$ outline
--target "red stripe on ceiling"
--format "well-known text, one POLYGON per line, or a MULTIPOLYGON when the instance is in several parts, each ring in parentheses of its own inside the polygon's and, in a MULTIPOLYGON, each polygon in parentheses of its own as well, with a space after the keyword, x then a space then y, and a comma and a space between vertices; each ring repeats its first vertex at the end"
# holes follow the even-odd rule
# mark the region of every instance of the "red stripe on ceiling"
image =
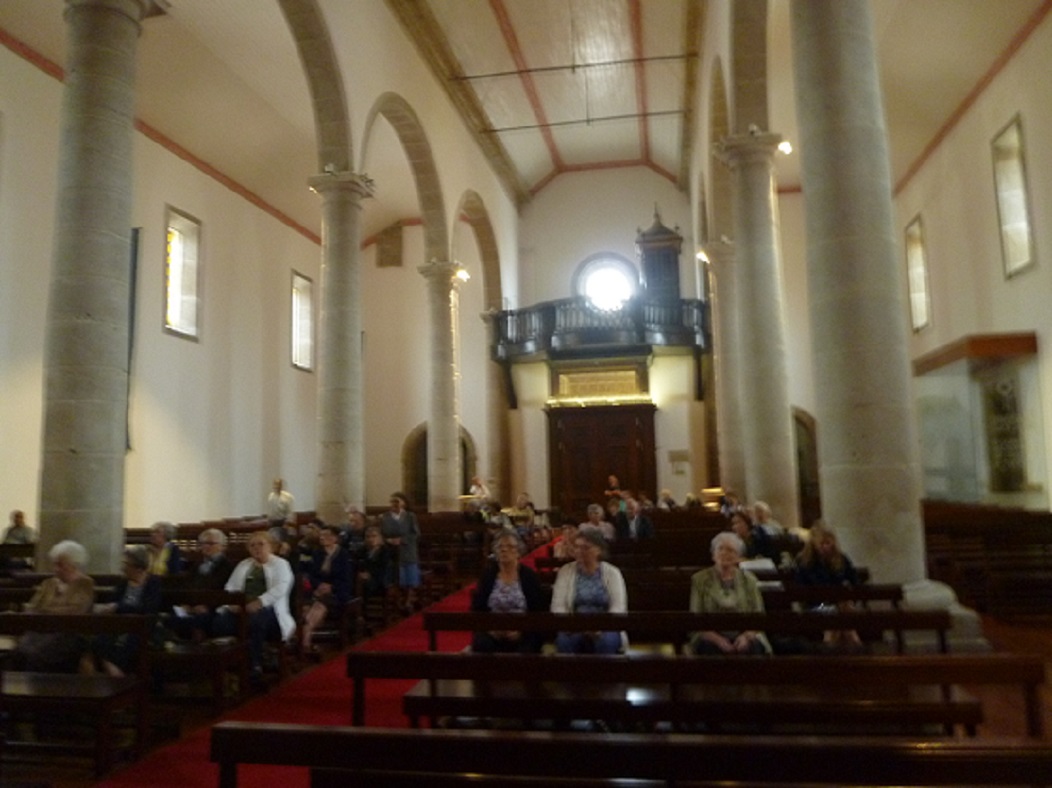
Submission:
POLYGON ((1005 50, 977 83, 895 185, 892 194, 897 196, 924 165, 929 158, 996 77, 1013 58, 1052 9, 1052 0, 1046 0, 1015 35, 1005 50))
POLYGON ((556 169, 554 169, 529 189, 530 196, 535 196, 553 180, 556 178, 560 171, 556 169))
POLYGON ((187 162, 206 175, 215 180, 236 194, 317 245, 321 245, 321 238, 317 233, 307 228, 244 186, 223 173, 207 162, 201 159, 158 130, 137 118, 134 122, 135 129, 179 158, 187 162))
POLYGON ((577 164, 565 164, 562 170, 553 170, 540 181, 530 189, 531 196, 535 196, 559 175, 564 174, 619 169, 635 167, 644 167, 649 169, 674 184, 678 184, 678 177, 651 161, 639 159, 631 160, 617 160, 577 164))
POLYGON ((49 75, 60 81, 64 81, 64 71, 61 66, 45 57, 23 42, 13 36, 4 29, 0 28, 0 44, 7 48, 49 75))
POLYGON ((629 17, 633 58, 637 59, 634 65, 637 109, 639 115, 640 155, 645 161, 650 161, 649 126, 647 118, 648 99, 645 78, 645 67, 642 61, 644 54, 642 13, 641 0, 627 0, 629 17))
MULTIPOLYGON (((299 223, 259 196, 192 153, 158 130, 139 119, 134 119, 134 128, 143 135, 213 179, 314 243, 320 245, 322 240, 318 234, 299 223)), ((64 69, 6 31, 0 28, 0 44, 59 81, 64 81, 64 69)))
POLYGON ((502 0, 490 0, 490 6, 496 18, 506 45, 516 67, 519 71, 519 77, 554 165, 557 170, 562 168, 564 164, 548 124, 548 120, 531 74, 527 73, 528 67, 508 12, 502 0))

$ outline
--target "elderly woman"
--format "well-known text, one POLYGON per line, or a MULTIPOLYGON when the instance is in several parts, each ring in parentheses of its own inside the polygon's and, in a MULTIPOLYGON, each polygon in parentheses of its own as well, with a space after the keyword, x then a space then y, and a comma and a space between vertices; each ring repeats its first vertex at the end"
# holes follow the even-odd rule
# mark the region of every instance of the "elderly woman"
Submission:
POLYGON ((314 648, 312 642, 313 632, 328 616, 340 613, 353 594, 353 572, 348 552, 340 544, 340 528, 328 525, 320 528, 319 537, 320 548, 313 553, 312 560, 304 577, 304 589, 308 595, 304 609, 301 635, 302 649, 309 653, 314 648))
MULTIPOLYGON (((296 624, 289 610, 289 596, 293 583, 293 574, 288 561, 274 554, 274 542, 266 530, 251 534, 247 544, 250 556, 237 564, 225 586, 226 591, 244 592, 249 600, 245 610, 249 614, 251 681, 256 684, 261 683, 264 648, 267 639, 289 640, 295 632, 296 624)), ((230 611, 222 611, 216 618, 213 627, 214 635, 234 636, 237 631, 237 623, 230 611)))
POLYGON ((535 527, 536 511, 527 493, 520 493, 517 497, 514 505, 502 511, 508 518, 522 539, 527 539, 531 537, 535 527))
MULTIPOLYGON (((86 549, 77 542, 66 540, 58 543, 51 548, 48 554, 55 574, 43 581, 25 607, 26 613, 65 614, 84 614, 90 612, 94 601, 94 581, 83 572, 89 558, 86 549)), ((43 672, 72 672, 76 670, 81 657, 86 651, 86 643, 74 634, 29 632, 21 637, 11 659, 16 669, 43 672)))
MULTIPOLYGON (((116 602, 99 606, 98 612, 105 613, 151 615, 159 613, 161 603, 161 578, 149 572, 150 558, 148 551, 142 546, 126 549, 123 564, 124 579, 116 587, 116 602)), ((133 665, 138 648, 138 638, 132 635, 99 635, 93 640, 92 649, 105 672, 112 676, 123 676, 133 665)))
MULTIPOLYGON (((691 579, 690 611, 696 613, 736 612, 741 613, 764 612, 764 605, 756 576, 738 567, 745 550, 742 540, 733 532, 720 532, 712 539, 711 548, 714 565, 695 573, 691 579)), ((758 631, 707 631, 695 633, 688 647, 696 654, 770 654, 771 648, 765 635, 758 631)))
MULTIPOLYGON (((561 567, 557 572, 551 605, 551 612, 564 614, 619 613, 627 612, 627 591, 621 571, 604 560, 606 553, 606 541, 596 528, 581 528, 575 538, 575 560, 561 567)), ((623 650, 626 639, 623 632, 559 632, 554 643, 559 653, 582 653, 613 654, 623 650)))
MULTIPOLYGON (((546 600, 537 576, 533 570, 521 564, 520 559, 525 550, 524 544, 515 532, 505 531, 495 537, 492 546, 496 560, 488 565, 479 580, 471 601, 471 610, 481 612, 510 613, 539 612, 546 609, 546 600)), ((535 633, 525 633, 516 631, 475 632, 472 644, 472 651, 484 653, 519 653, 540 652, 542 639, 535 633)))
POLYGON ((593 503, 588 506, 586 510, 587 520, 578 526, 580 532, 589 529, 597 529, 607 542, 612 542, 616 537, 616 530, 613 524, 604 518, 605 511, 601 505, 593 503))
POLYGON ((157 522, 150 528, 150 547, 152 558, 149 570, 152 574, 162 576, 179 574, 182 570, 182 559, 178 546, 172 541, 176 535, 177 528, 173 522, 157 522))
POLYGON ((402 492, 394 492, 390 498, 390 510, 383 514, 381 520, 381 531, 387 544, 397 548, 398 562, 398 586, 406 593, 402 602, 403 612, 409 614, 413 612, 416 599, 416 592, 421 584, 421 575, 419 565, 419 545, 420 527, 415 514, 409 510, 408 498, 402 492))

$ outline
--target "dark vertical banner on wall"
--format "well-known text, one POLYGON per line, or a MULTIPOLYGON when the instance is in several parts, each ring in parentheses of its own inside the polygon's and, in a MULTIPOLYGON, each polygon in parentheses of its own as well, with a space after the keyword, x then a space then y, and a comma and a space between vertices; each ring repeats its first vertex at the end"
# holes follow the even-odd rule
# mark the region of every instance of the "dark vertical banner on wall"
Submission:
POLYGON ((141 228, 133 227, 130 234, 129 285, 129 317, 128 322, 127 373, 126 411, 125 415, 126 423, 126 450, 131 450, 130 429, 130 402, 133 354, 135 330, 137 279, 137 274, 141 228))
POLYGON ((1022 436, 1022 410, 1019 398, 1018 378, 1014 371, 1002 370, 984 380, 982 385, 984 418, 988 455, 990 466, 990 488, 992 492, 1016 492, 1025 489, 1026 475, 1022 436))

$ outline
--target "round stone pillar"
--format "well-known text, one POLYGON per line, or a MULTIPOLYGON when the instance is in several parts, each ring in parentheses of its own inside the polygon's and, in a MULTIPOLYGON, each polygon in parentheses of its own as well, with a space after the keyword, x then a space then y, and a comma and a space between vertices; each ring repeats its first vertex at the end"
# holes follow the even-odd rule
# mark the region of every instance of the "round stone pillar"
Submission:
POLYGON ((458 388, 459 374, 457 359, 458 277, 459 265, 452 262, 433 261, 417 268, 427 281, 431 337, 430 414, 427 432, 429 511, 455 511, 460 507, 458 498, 461 493, 460 469, 458 388))
POLYGON ((897 251, 888 150, 868 0, 811 0, 790 5, 800 150, 807 222, 808 280, 819 437, 818 441, 823 517, 841 533, 846 550, 879 581, 905 584, 925 578, 925 554, 919 502, 921 486, 915 422, 911 391, 904 275, 897 251))
MULTIPOLYGON (((500 363, 491 358, 486 365, 486 408, 488 460, 489 464, 487 479, 492 496, 506 505, 512 505, 518 492, 510 489, 511 479, 511 461, 509 447, 510 443, 507 400, 504 390, 504 372, 500 363)), ((498 337, 497 310, 488 310, 480 315, 487 328, 487 335, 491 348, 496 347, 498 337)))
POLYGON ((127 403, 130 314, 130 238, 133 168, 135 56, 146 0, 66 0, 68 52, 60 122, 60 143, 54 244, 46 325, 43 438, 40 492, 40 553, 59 541, 72 538, 88 548, 90 571, 117 571, 123 550, 124 459, 127 448, 127 403))
POLYGON ((339 523, 345 519, 345 508, 351 504, 364 512, 365 494, 363 403, 362 314, 360 276, 360 201, 372 193, 368 179, 358 174, 342 172, 319 175, 309 179, 309 186, 322 198, 322 257, 320 299, 317 406, 318 467, 315 492, 317 513, 326 523, 339 523))
POLYGON ((780 231, 773 157, 782 138, 775 134, 756 132, 723 139, 720 153, 732 171, 734 210, 734 263, 736 270, 736 305, 739 351, 731 361, 736 365, 740 397, 746 492, 750 501, 760 499, 770 503, 777 520, 787 527, 799 526, 798 475, 789 392, 784 291, 780 253, 780 231))
POLYGON ((732 491, 745 495, 745 463, 741 421, 741 406, 739 390, 740 358, 738 331, 738 309, 736 299, 734 248, 728 241, 713 241, 702 246, 712 266, 714 283, 712 301, 715 313, 714 352, 716 391, 716 424, 721 488, 732 491))

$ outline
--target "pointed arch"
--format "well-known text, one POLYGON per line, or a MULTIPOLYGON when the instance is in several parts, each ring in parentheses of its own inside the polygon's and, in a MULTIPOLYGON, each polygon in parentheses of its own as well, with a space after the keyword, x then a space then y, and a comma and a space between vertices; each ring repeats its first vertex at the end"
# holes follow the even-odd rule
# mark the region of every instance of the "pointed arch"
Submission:
POLYGON ((318 157, 318 171, 323 172, 330 168, 337 172, 349 171, 352 164, 352 141, 344 86, 327 25, 317 0, 277 0, 291 32, 306 75, 314 112, 318 157))
POLYGON ((441 186, 432 150, 419 118, 406 100, 396 93, 388 92, 380 96, 374 104, 367 117, 361 152, 361 169, 367 159, 372 133, 378 118, 384 118, 394 130, 401 144, 413 176, 418 198, 424 234, 425 261, 448 261, 450 257, 449 237, 441 186))

